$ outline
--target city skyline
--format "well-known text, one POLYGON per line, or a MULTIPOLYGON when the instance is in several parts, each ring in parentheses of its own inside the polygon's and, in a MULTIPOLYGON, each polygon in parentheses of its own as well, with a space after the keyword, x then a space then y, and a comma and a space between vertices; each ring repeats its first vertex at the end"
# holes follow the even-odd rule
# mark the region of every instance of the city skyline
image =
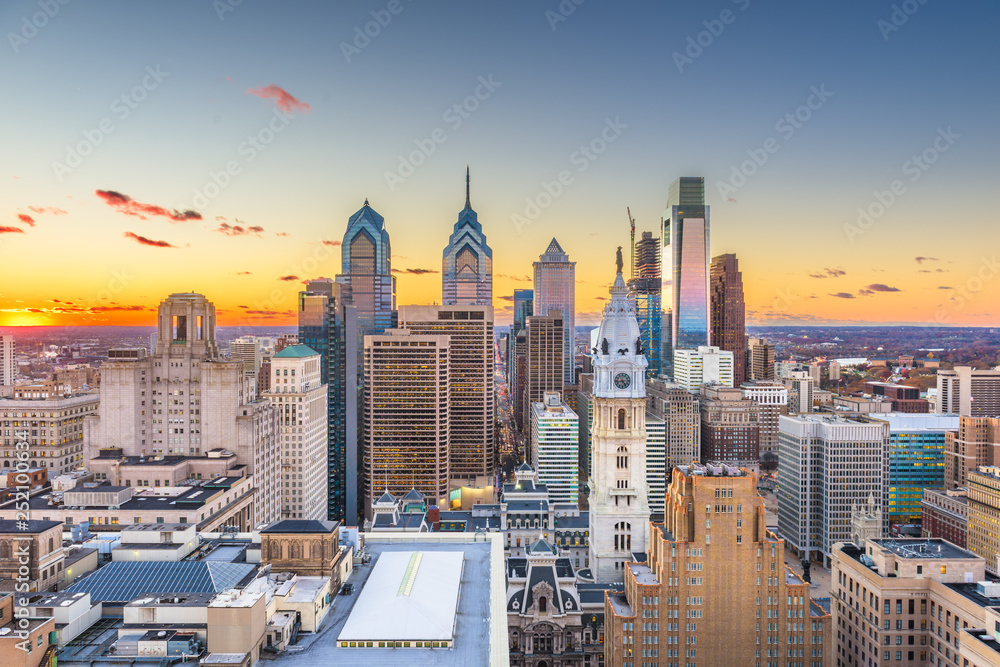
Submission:
POLYGON ((530 263, 554 236, 579 265, 576 310, 580 324, 597 324, 607 286, 608 247, 628 246, 628 205, 642 230, 657 234, 669 183, 682 176, 705 176, 707 204, 715 210, 711 254, 738 253, 744 275, 749 324, 911 323, 990 326, 999 320, 989 307, 1000 295, 996 261, 968 239, 990 234, 989 179, 997 142, 988 111, 998 100, 993 87, 969 85, 990 78, 989 31, 998 9, 980 1, 957 7, 926 5, 896 18, 890 5, 863 8, 766 6, 741 0, 711 8, 583 5, 563 16, 558 4, 422 8, 406 3, 393 15, 382 5, 335 8, 304 2, 281 14, 248 3, 163 8, 114 3, 88 13, 64 5, 39 29, 31 23, 37 4, 16 1, 0 10, 11 48, 2 53, 12 90, 35 90, 31 102, 7 109, 9 157, 0 168, 0 247, 5 257, 0 325, 151 324, 159 296, 184 289, 205 294, 218 305, 219 324, 295 325, 295 296, 308 279, 335 276, 347 218, 368 198, 393 237, 399 305, 440 302, 440 254, 462 203, 456 186, 467 163, 477 172, 477 208, 494 251, 494 301, 499 325, 511 321, 509 294, 530 286, 530 263), (246 33, 266 26, 273 48, 257 49, 246 33), (497 57, 512 40, 524 44, 523 54, 497 57), (40 256, 63 268, 38 272, 40 256), (461 28, 470 24, 493 25, 489 33, 461 28), (671 105, 677 97, 700 100, 698 105, 671 105), (943 219, 962 233, 940 234, 943 219))

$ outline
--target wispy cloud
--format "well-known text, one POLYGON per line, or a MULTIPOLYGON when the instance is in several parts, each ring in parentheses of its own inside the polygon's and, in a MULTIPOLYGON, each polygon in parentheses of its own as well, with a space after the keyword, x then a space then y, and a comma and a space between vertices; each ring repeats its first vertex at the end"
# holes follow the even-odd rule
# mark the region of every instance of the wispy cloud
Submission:
POLYGON ((279 282, 280 281, 290 282, 299 280, 299 277, 296 275, 286 275, 278 278, 279 282))
POLYGON ((163 240, 155 240, 130 232, 126 232, 122 235, 143 245, 152 247, 169 248, 175 248, 179 247, 163 240))
POLYGON ((845 292, 840 292, 836 293, 830 293, 829 296, 846 299, 852 299, 856 297, 853 294, 845 292))
POLYGON ((106 190, 97 190, 96 194, 110 206, 124 214, 137 217, 144 220, 150 217, 163 217, 172 221, 177 222, 202 219, 201 214, 192 210, 182 211, 166 209, 160 206, 138 202, 128 196, 116 191, 106 190))
POLYGON ((27 214, 19 213, 17 217, 20 222, 27 224, 33 227, 35 226, 35 222, 33 218, 27 214))
POLYGON ((832 269, 824 267, 823 272, 811 273, 808 275, 813 278, 822 279, 833 277, 838 277, 846 275, 846 271, 839 268, 832 269))
POLYGON ((401 273, 417 275, 430 274, 435 274, 440 272, 435 270, 422 268, 407 268, 403 269, 392 269, 392 273, 401 273))
POLYGON ((247 89, 247 93, 261 98, 270 99, 274 99, 276 107, 286 112, 298 112, 307 113, 311 110, 311 106, 307 103, 299 100, 282 88, 272 83, 271 85, 247 89))
POLYGON ((867 289, 877 292, 899 292, 903 290, 883 284, 876 283, 876 284, 867 285, 867 289))
POLYGON ((941 261, 937 258, 932 257, 916 256, 915 261, 919 264, 926 262, 932 262, 941 261))
MULTIPOLYGON (((255 225, 246 227, 239 225, 230 225, 226 222, 222 222, 218 228, 213 230, 229 236, 240 236, 255 235, 259 237, 264 230, 262 226, 255 225)), ((236 222, 243 222, 238 220, 236 222)))
POLYGON ((321 242, 325 245, 330 246, 341 246, 342 242, 341 241, 331 240, 324 240, 321 242))
POLYGON ((29 206, 28 209, 34 213, 39 214, 43 214, 64 215, 68 213, 64 210, 59 208, 53 207, 43 207, 29 206))
POLYGON ((5 233, 25 233, 24 229, 18 227, 6 226, 0 226, 0 234, 5 233))

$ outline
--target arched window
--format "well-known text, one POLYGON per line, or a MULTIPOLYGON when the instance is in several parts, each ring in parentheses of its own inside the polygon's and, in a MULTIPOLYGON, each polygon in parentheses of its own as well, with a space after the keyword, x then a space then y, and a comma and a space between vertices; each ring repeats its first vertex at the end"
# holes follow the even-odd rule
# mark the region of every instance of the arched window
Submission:
POLYGON ((618 423, 617 428, 620 430, 624 430, 626 427, 626 410, 623 408, 618 410, 617 417, 618 423))
POLYGON ((627 552, 631 550, 631 525, 627 522, 618 522, 614 528, 614 538, 615 550, 627 552))
POLYGON ((539 613, 547 613, 547 597, 543 596, 539 598, 539 613))
POLYGON ((628 452, 628 448, 623 445, 617 448, 617 469, 622 470, 628 469, 628 463, 629 459, 628 452))

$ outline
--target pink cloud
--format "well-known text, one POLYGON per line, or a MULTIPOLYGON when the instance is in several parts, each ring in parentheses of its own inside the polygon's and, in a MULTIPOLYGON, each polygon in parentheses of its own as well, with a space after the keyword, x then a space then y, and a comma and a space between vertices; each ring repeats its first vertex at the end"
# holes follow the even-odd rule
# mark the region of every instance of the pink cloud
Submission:
POLYGON ((311 106, 307 103, 299 100, 283 89, 275 84, 272 84, 267 86, 247 89, 246 93, 267 99, 272 97, 275 101, 275 106, 285 112, 298 112, 307 113, 311 110, 311 106))
POLYGON ((156 205, 140 203, 130 197, 119 192, 108 190, 98 190, 94 192, 110 206, 125 214, 137 217, 144 220, 151 216, 164 217, 172 221, 177 222, 202 219, 201 214, 193 210, 181 211, 175 210, 171 211, 156 205))

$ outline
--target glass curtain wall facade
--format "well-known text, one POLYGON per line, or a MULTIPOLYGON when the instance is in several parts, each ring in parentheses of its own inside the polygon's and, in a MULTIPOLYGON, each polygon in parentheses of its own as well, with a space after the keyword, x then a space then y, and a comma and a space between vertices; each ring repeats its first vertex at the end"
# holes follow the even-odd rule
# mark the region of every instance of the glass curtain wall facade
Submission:
POLYGON ((342 243, 342 274, 337 275, 336 282, 351 286, 351 297, 358 313, 358 325, 363 335, 377 334, 395 326, 396 292, 395 278, 391 272, 391 252, 389 236, 384 224, 384 218, 372 209, 366 199, 363 207, 351 216, 342 243))
POLYGON ((442 305, 469 305, 492 306, 492 249, 488 246, 485 234, 476 213, 471 206, 469 188, 469 174, 467 169, 466 200, 464 209, 460 212, 447 246, 443 251, 442 274, 442 305))
POLYGON ((553 311, 559 311, 563 324, 563 383, 568 384, 575 384, 575 356, 574 351, 575 329, 575 262, 570 262, 557 240, 553 238, 545 251, 533 265, 534 271, 534 312, 540 314, 549 314, 553 311))
POLYGON ((634 252, 634 276, 629 282, 629 287, 636 301, 636 314, 648 364, 646 377, 655 378, 662 372, 661 360, 662 346, 662 300, 660 240, 652 236, 652 232, 643 232, 634 252))

